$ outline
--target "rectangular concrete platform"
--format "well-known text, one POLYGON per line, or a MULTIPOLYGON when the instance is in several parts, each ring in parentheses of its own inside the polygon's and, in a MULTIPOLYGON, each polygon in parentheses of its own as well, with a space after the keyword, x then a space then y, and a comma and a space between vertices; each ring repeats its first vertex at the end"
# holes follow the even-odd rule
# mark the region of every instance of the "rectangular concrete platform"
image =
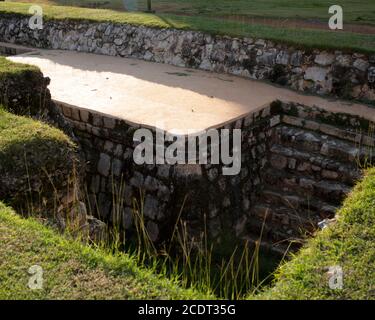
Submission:
MULTIPOLYGON (((314 96, 309 96, 262 82, 224 74, 219 74, 132 59, 75 52, 56 50, 31 49, 12 45, 19 48, 20 52, 31 51, 6 58, 12 61, 39 66, 44 75, 51 78, 50 88, 52 99, 69 105, 91 110, 125 120, 130 123, 148 127, 156 127, 172 132, 184 133, 204 130, 213 127, 219 127, 260 109, 276 100, 320 107, 332 112, 342 112, 362 116, 375 122, 375 110, 364 105, 325 99, 314 96)), ((0 46, 9 46, 1 43, 0 46)))

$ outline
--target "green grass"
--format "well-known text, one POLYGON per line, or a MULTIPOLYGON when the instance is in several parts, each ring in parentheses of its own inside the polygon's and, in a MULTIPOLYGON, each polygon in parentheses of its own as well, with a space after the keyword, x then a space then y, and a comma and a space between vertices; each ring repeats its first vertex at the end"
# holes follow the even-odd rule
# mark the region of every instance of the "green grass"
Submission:
POLYGON ((0 105, 0 160, 1 170, 12 171, 16 168, 18 173, 24 170, 25 155, 28 160, 28 169, 30 175, 40 170, 41 166, 47 167, 58 161, 61 162, 69 160, 65 158, 75 151, 75 146, 67 136, 59 130, 41 122, 25 117, 17 116, 7 112, 0 105))
POLYGON ((13 75, 21 75, 25 73, 30 72, 39 71, 39 69, 35 66, 24 64, 11 62, 4 57, 0 55, 0 80, 10 74, 13 75))
MULTIPOLYGON (((286 18, 297 19, 311 19, 327 21, 330 16, 328 13, 328 7, 332 4, 324 0, 225 0, 212 0, 208 1, 204 0, 153 0, 155 9, 161 8, 172 5, 172 9, 174 5, 179 11, 190 14, 197 14, 215 16, 238 15, 252 17, 286 18)), ((359 22, 375 24, 375 3, 371 0, 338 0, 332 3, 343 7, 345 15, 345 22, 359 22)), ((54 1, 58 3, 62 1, 54 1)))
MULTIPOLYGON (((53 6, 43 5, 44 15, 45 20, 52 19, 65 19, 99 21, 109 21, 117 23, 127 23, 135 25, 143 25, 158 28, 173 28, 189 30, 197 30, 215 34, 246 37, 262 38, 285 43, 299 47, 306 48, 336 49, 369 53, 375 53, 375 36, 371 34, 361 34, 318 30, 295 28, 297 29, 281 28, 274 28, 270 26, 262 25, 251 25, 233 21, 222 21, 202 16, 179 16, 168 14, 158 14, 130 13, 112 10, 100 9, 89 9, 73 7, 53 6)), ((9 13, 28 14, 28 9, 31 4, 6 2, 0 4, 0 13, 9 13)))
POLYGON ((8 112, 0 104, 0 199, 13 206, 20 212, 26 215, 40 215, 47 219, 53 218, 56 213, 55 207, 58 195, 66 193, 71 186, 70 179, 80 167, 79 158, 77 154, 76 146, 63 132, 44 123, 25 117, 15 115, 8 112))
MULTIPOLYGON (((280 18, 287 19, 310 19, 327 21, 330 16, 328 13, 328 8, 331 4, 325 0, 232 0, 152 0, 153 8, 160 13, 175 13, 191 15, 222 16, 235 15, 239 16, 254 17, 280 18)), ((371 0, 337 0, 332 4, 341 5, 344 11, 346 23, 359 23, 375 24, 375 3, 371 0)), ((80 6, 91 6, 95 2, 97 7, 111 9, 124 10, 123 0, 113 0, 109 1, 101 0, 96 1, 88 0, 16 0, 11 2, 36 2, 57 5, 80 6)), ((138 0, 138 9, 146 9, 146 0, 138 0)))
POLYGON ((185 290, 180 288, 177 283, 157 276, 149 270, 138 267, 134 259, 125 254, 111 254, 103 249, 88 247, 77 241, 65 238, 31 218, 27 219, 22 219, 9 208, 0 203, 0 299, 198 299, 210 298, 193 290, 185 290), (28 286, 29 277, 28 270, 33 265, 39 265, 44 269, 43 279, 44 277, 43 290, 31 290, 28 286))
POLYGON ((317 233, 316 237, 308 241, 307 245, 288 262, 281 266, 276 272, 274 286, 258 296, 253 296, 249 298, 268 299, 375 299, 375 168, 369 170, 363 181, 358 184, 339 211, 338 220, 335 224, 317 233), (327 268, 338 265, 343 268, 343 290, 333 290, 329 288, 328 283, 327 268))
MULTIPOLYGON (((74 152, 76 147, 66 135, 61 131, 41 122, 33 120, 27 117, 18 116, 8 112, 5 106, 0 105, 0 160, 1 170, 12 170, 15 166, 19 170, 24 167, 24 157, 25 153, 32 159, 40 158, 35 166, 30 166, 31 174, 34 169, 40 169, 40 165, 48 166, 49 162, 54 161, 53 159, 64 154, 69 155, 74 152)), ((14 63, 0 56, 0 81, 3 82, 6 78, 11 77, 15 79, 27 79, 31 82, 29 75, 41 72, 37 67, 25 64, 14 63)))

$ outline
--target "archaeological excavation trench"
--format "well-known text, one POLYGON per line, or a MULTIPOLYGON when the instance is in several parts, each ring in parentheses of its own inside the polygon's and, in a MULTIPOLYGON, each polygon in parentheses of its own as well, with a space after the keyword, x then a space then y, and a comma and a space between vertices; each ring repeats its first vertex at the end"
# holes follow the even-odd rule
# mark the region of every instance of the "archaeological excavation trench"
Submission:
MULTIPOLYGON (((49 113, 49 122, 61 128, 77 141, 85 161, 85 180, 89 212, 107 223, 119 223, 131 238, 135 231, 133 215, 134 203, 142 204, 142 213, 149 236, 156 244, 170 240, 178 218, 185 221, 190 238, 199 238, 202 232, 207 232, 211 242, 233 249, 239 242, 260 243, 262 251, 281 258, 287 250, 297 250, 318 228, 320 222, 332 219, 345 198, 362 175, 362 170, 373 161, 375 110, 367 105, 306 95, 267 83, 238 77, 230 74, 249 76, 244 70, 237 72, 231 67, 224 73, 216 73, 199 70, 222 71, 214 67, 193 66, 179 62, 153 58, 146 59, 132 53, 118 57, 108 47, 109 53, 83 49, 79 50, 104 54, 100 55, 72 51, 37 49, 1 43, 1 53, 13 61, 35 65, 51 80, 49 85, 54 111, 49 113), (140 141, 134 141, 134 132, 141 128, 150 129, 155 137, 155 129, 161 129, 173 136, 177 130, 188 150, 188 134, 213 129, 241 129, 241 171, 235 175, 222 175, 224 164, 150 164, 138 165, 134 162, 133 153, 140 141), (123 57, 125 56, 171 64, 160 64, 123 57)), ((307 78, 297 80, 309 86, 308 92, 321 94, 342 93, 328 77, 322 66, 342 60, 343 56, 317 52, 315 59, 315 65, 306 69, 307 78)), ((39 38, 32 43, 18 37, 7 27, 3 40, 46 48, 77 50, 67 46, 60 33, 49 35, 51 44, 45 45, 39 38)), ((363 56, 353 56, 358 65, 348 67, 352 73, 368 72, 367 81, 358 98, 371 99, 373 92, 373 65, 363 56)), ((290 55, 283 50, 273 58, 282 68, 302 66, 303 54, 299 52, 290 55)), ((257 61, 258 65, 247 66, 258 72, 253 78, 262 79, 270 56, 265 53, 265 60, 257 61)), ((164 144, 165 151, 174 141, 170 141, 164 144)), ((258 42, 257 45, 267 47, 267 43, 258 42)), ((268 76, 275 78, 275 72, 270 72, 268 76)), ((43 86, 46 91, 48 80, 43 86)))
POLYGON ((262 229, 262 246, 283 255, 291 242, 296 242, 295 249, 307 237, 312 235, 320 221, 333 218, 337 209, 361 175, 361 167, 371 162, 373 141, 371 122, 355 116, 328 112, 318 108, 289 103, 274 102, 269 106, 225 126, 242 129, 242 164, 240 174, 233 176, 222 176, 222 165, 134 165, 132 155, 134 147, 132 136, 134 128, 125 122, 72 107, 62 106, 63 114, 71 121, 88 161, 87 180, 93 208, 97 208, 101 218, 108 221, 115 213, 112 205, 114 185, 120 186, 122 179, 127 182, 124 193, 123 224, 124 228, 131 228, 132 198, 139 198, 139 189, 144 191, 144 213, 151 238, 155 241, 168 240, 171 234, 178 214, 183 207, 182 219, 190 225, 190 234, 198 236, 203 226, 207 225, 210 238, 218 240, 225 234, 233 234, 235 238, 248 240, 252 242, 258 240, 262 229))
MULTIPOLYGON (((341 80, 347 78, 346 74, 338 83, 333 78, 342 67, 336 65, 349 60, 348 55, 315 52, 313 58, 307 53, 289 51, 283 47, 271 60, 268 43, 257 42, 256 49, 264 48, 264 59, 237 65, 225 65, 234 59, 218 62, 215 57, 226 51, 236 52, 234 40, 231 49, 219 45, 211 54, 212 69, 204 59, 198 68, 176 59, 165 61, 171 52, 167 50, 161 59, 158 51, 152 59, 139 56, 140 51, 123 56, 115 53, 118 48, 109 48, 110 52, 98 52, 79 47, 79 51, 87 51, 96 53, 75 52, 81 36, 67 46, 63 31, 43 36, 44 40, 19 36, 7 27, 2 39, 28 46, 0 43, 0 53, 12 61, 38 66, 46 79, 26 79, 5 84, 0 90, 1 97, 6 96, 10 109, 16 112, 33 101, 30 114, 60 128, 77 143, 84 163, 83 186, 87 213, 125 232, 130 241, 138 238, 134 210, 140 210, 149 236, 154 243, 162 246, 169 243, 178 221, 184 221, 189 238, 193 243, 206 235, 215 246, 214 259, 229 259, 237 247, 245 243, 260 244, 261 279, 267 278, 288 250, 295 251, 321 227, 330 222, 345 198, 362 175, 362 169, 372 163, 374 141, 373 130, 375 111, 370 106, 356 102, 308 95, 270 84, 245 78, 252 72, 251 78, 273 80, 280 85, 283 72, 288 69, 288 77, 297 83, 290 85, 295 90, 298 82, 308 86, 308 93, 344 95, 341 86, 348 87, 341 80), (234 141, 233 130, 241 130, 240 143, 241 147, 240 170, 236 175, 223 175, 224 163, 211 164, 213 145, 208 139, 208 164, 136 164, 133 157, 134 151, 141 141, 133 139, 137 129, 150 129, 154 139, 159 128, 167 135, 182 138, 185 151, 189 149, 189 135, 213 129, 230 129, 229 141, 234 141), (305 76, 293 74, 298 68, 305 71, 305 76), (267 63, 273 59, 277 63, 272 68, 267 63)), ((374 61, 362 55, 353 54, 350 58, 353 64, 345 69, 357 83, 366 79, 357 98, 372 99, 374 79, 374 61)), ((173 140, 163 144, 164 153, 173 144, 173 140)), ((214 47, 227 39, 211 40, 214 47)), ((248 46, 247 40, 236 45, 244 48, 248 46)), ((219 147, 223 149, 224 143, 220 139, 219 147)), ((185 37, 183 32, 174 39, 185 37)), ((184 54, 181 59, 192 60, 184 54)), ((231 143, 230 154, 235 154, 231 143)))

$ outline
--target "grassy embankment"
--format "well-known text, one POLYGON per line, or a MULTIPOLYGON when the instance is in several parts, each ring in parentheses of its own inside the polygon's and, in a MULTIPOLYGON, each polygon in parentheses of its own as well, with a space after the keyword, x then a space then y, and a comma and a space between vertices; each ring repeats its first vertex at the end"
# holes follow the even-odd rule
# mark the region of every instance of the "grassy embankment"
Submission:
POLYGON ((156 275, 149 269, 138 267, 135 259, 126 254, 114 254, 102 249, 86 246, 75 240, 71 240, 59 235, 54 231, 44 226, 32 218, 24 219, 20 217, 11 209, 0 203, 0 299, 198 299, 204 299, 209 297, 192 290, 180 288, 177 283, 156 275), (43 268, 43 288, 39 290, 31 290, 28 286, 30 275, 27 270, 34 265, 38 265, 43 268))
POLYGON ((4 57, 0 56, 0 80, 4 79, 6 77, 11 74, 12 75, 21 75, 26 72, 31 72, 39 69, 35 66, 33 66, 25 64, 18 63, 14 63, 8 60, 4 57))

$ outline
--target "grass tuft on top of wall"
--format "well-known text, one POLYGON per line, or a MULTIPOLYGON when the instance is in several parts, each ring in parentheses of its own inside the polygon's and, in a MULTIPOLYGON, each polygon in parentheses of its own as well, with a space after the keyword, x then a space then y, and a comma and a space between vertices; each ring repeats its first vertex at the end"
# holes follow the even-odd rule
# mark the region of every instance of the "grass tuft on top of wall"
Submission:
POLYGON ((32 218, 24 219, 20 217, 11 209, 0 202, 0 277, 1 281, 0 290, 0 299, 157 299, 204 299, 208 297, 193 290, 180 288, 177 283, 154 274, 149 270, 137 266, 135 259, 126 254, 114 254, 103 249, 90 247, 60 235, 51 229, 44 226, 32 218), (27 286, 30 278, 29 269, 32 265, 37 265, 43 268, 43 289, 32 290, 27 286))
MULTIPOLYGON (((346 32, 316 30, 297 28, 293 29, 289 28, 275 28, 271 26, 262 25, 258 24, 250 25, 234 21, 224 21, 203 16, 182 16, 166 14, 156 14, 124 12, 106 9, 92 9, 63 6, 52 6, 42 4, 44 20, 49 20, 53 19, 60 20, 68 19, 75 20, 82 20, 98 22, 104 22, 123 23, 158 28, 171 28, 187 30, 203 31, 211 34, 226 35, 238 37, 249 37, 266 39, 288 44, 303 48, 314 49, 312 48, 323 49, 353 51, 367 53, 375 53, 375 36, 370 34, 361 34, 346 32)), ((28 10, 30 7, 30 3, 22 3, 4 2, 0 4, 0 14, 14 14, 29 15, 28 10)))
POLYGON ((9 74, 14 75, 21 75, 25 73, 26 72, 38 72, 39 68, 38 67, 26 64, 19 63, 15 63, 9 60, 2 56, 0 56, 0 80, 9 75, 9 74))
POLYGON ((24 164, 24 155, 26 154, 28 161, 30 175, 35 171, 39 171, 41 165, 48 167, 49 162, 68 161, 62 155, 76 152, 76 147, 72 141, 61 131, 46 124, 26 117, 18 116, 5 111, 0 104, 0 150, 1 160, 0 158, 1 170, 8 172, 14 171, 16 167, 18 171, 23 170, 24 164))
POLYGON ((0 104, 0 200, 5 201, 22 212, 36 215, 44 210, 46 215, 52 216, 55 212, 50 209, 56 206, 56 197, 67 192, 69 188, 69 178, 74 175, 80 164, 76 146, 68 136, 58 129, 47 124, 24 116, 18 116, 8 112, 0 104))
POLYGON ((375 299, 375 168, 367 171, 365 178, 355 188, 346 200, 338 213, 338 219, 336 223, 318 232, 316 237, 309 240, 307 245, 288 262, 279 267, 275 276, 274 284, 271 288, 256 296, 250 296, 251 299, 375 299), (343 272, 343 289, 330 289, 329 284, 329 267, 340 266, 343 272))

